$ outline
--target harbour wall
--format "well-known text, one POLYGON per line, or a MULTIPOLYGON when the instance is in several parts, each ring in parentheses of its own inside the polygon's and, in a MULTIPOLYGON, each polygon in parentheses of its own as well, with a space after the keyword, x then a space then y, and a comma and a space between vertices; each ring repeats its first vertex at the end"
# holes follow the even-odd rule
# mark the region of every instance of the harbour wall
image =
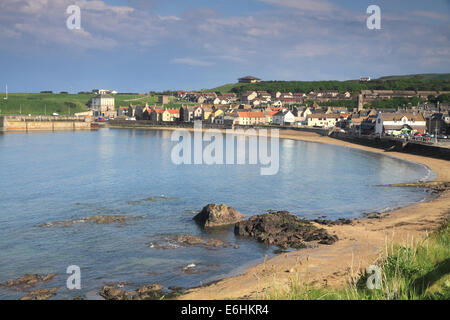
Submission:
POLYGON ((0 116, 0 132, 22 132, 45 131, 64 131, 87 130, 96 129, 96 125, 84 119, 85 118, 54 116, 49 117, 37 116, 0 116))

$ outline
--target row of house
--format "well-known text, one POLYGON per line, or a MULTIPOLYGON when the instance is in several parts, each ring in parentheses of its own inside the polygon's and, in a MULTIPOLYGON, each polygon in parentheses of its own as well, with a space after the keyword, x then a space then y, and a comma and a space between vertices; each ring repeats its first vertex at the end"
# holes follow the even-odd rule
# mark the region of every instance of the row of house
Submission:
POLYGON ((254 107, 262 105, 280 106, 301 104, 308 100, 314 100, 319 102, 323 102, 337 100, 349 100, 355 97, 350 92, 340 93, 337 91, 322 91, 305 93, 277 92, 272 94, 266 91, 244 91, 239 97, 234 93, 228 93, 218 94, 214 92, 182 92, 178 92, 178 99, 181 101, 192 102, 201 104, 226 105, 235 103, 246 104, 250 105, 254 107))
POLYGON ((286 126, 301 125, 306 125, 314 127, 323 127, 327 128, 335 126, 337 122, 350 115, 345 108, 337 108, 319 109, 294 107, 290 109, 281 107, 244 108, 238 105, 232 106, 198 105, 194 106, 182 106, 178 109, 169 109, 146 104, 145 106, 136 106, 122 107, 119 111, 120 115, 129 117, 133 117, 137 120, 149 120, 159 122, 192 122, 198 120, 209 123, 224 125, 269 125, 269 124, 286 126))
MULTIPOLYGON (((113 118, 117 116, 133 117, 138 120, 150 120, 158 122, 191 122, 198 120, 216 124, 237 125, 264 125, 268 124, 288 126, 299 125, 326 128, 339 127, 356 131, 365 134, 371 133, 382 134, 390 134, 397 131, 403 131, 413 133, 450 133, 450 111, 448 106, 438 105, 432 108, 422 106, 405 109, 388 110, 384 109, 379 111, 375 110, 356 109, 351 111, 345 107, 320 107, 316 102, 308 107, 291 106, 287 107, 267 104, 258 105, 244 104, 214 104, 208 105, 182 106, 178 109, 173 109, 146 105, 142 106, 136 106, 120 107, 118 111, 115 110, 114 97, 108 94, 99 94, 91 99, 89 103, 90 108, 89 115, 113 118)), ((251 96, 269 99, 270 95, 264 91, 253 91, 251 96)), ((291 94, 277 94, 278 98, 285 98, 291 94)), ((333 95, 333 92, 326 92, 327 95, 333 95)), ((230 93, 229 98, 234 98, 230 93)))
POLYGON ((178 97, 180 101, 211 104, 218 105, 225 105, 234 103, 247 104, 256 107, 264 105, 277 106, 301 105, 308 101, 312 100, 318 103, 347 100, 357 100, 361 108, 366 103, 378 100, 397 98, 397 97, 408 98, 417 97, 423 100, 427 100, 430 95, 436 97, 443 94, 448 94, 450 91, 424 91, 402 90, 363 90, 360 92, 353 92, 347 91, 342 93, 336 90, 332 90, 312 91, 307 93, 277 92, 270 93, 266 91, 261 91, 255 90, 253 91, 246 91, 238 96, 234 93, 228 93, 218 94, 215 92, 179 92, 178 97))

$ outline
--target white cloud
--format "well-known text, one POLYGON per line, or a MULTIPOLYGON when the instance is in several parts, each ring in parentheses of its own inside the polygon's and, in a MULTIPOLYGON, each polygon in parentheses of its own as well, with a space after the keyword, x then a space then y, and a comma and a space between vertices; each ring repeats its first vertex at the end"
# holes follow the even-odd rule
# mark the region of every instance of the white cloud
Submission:
MULTIPOLYGON (((256 11, 248 16, 223 16, 218 12, 209 8, 192 9, 179 15, 157 15, 152 11, 153 5, 143 1, 129 1, 134 5, 139 5, 137 10, 134 6, 114 6, 99 0, 12 0, 0 2, 0 41, 10 44, 2 47, 0 51, 13 50, 15 46, 24 48, 29 52, 46 52, 50 46, 58 46, 71 51, 75 50, 86 51, 93 49, 106 52, 112 50, 145 51, 155 47, 172 52, 176 44, 176 58, 167 53, 167 62, 202 67, 232 63, 244 66, 251 64, 263 65, 267 72, 275 72, 278 68, 297 65, 304 59, 326 59, 330 56, 342 56, 363 63, 375 61, 385 56, 385 61, 427 61, 431 63, 448 59, 449 39, 448 15, 433 11, 414 11, 400 15, 383 13, 382 30, 375 32, 366 29, 365 12, 354 12, 327 0, 260 0, 274 7, 271 11, 261 14, 256 11), (65 25, 67 17, 66 7, 75 3, 81 7, 81 30, 68 30, 65 25), (433 53, 422 48, 433 48, 433 53)), ((330 59, 329 63, 335 63, 334 59, 330 59)))
POLYGON ((189 65, 190 66, 195 66, 206 67, 214 65, 214 63, 197 59, 191 58, 185 57, 187 58, 176 58, 172 59, 172 61, 173 63, 189 65))

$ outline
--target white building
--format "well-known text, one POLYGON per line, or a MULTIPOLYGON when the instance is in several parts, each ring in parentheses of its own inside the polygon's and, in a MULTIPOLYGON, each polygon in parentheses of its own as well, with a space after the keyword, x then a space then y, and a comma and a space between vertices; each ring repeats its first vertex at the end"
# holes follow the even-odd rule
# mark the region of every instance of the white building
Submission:
POLYGON ((418 113, 417 114, 397 113, 384 113, 380 112, 377 116, 375 128, 375 132, 378 134, 388 133, 389 134, 395 131, 400 131, 405 128, 414 133, 418 132, 423 133, 426 131, 426 121, 422 114, 418 113))
POLYGON ((239 125, 252 125, 265 124, 266 122, 266 118, 263 112, 257 112, 252 111, 248 112, 237 112, 238 122, 239 125))
POLYGON ((293 115, 291 111, 282 110, 277 113, 273 115, 272 119, 272 123, 278 125, 292 125, 296 120, 295 116, 293 115))
POLYGON ((311 114, 307 115, 306 120, 307 126, 313 127, 317 127, 326 128, 334 127, 339 120, 340 116, 341 115, 333 114, 311 114))
POLYGON ((117 115, 117 113, 115 109, 115 102, 114 97, 108 94, 99 94, 91 99, 89 105, 90 105, 90 109, 92 112, 93 116, 112 117, 118 116, 117 115))

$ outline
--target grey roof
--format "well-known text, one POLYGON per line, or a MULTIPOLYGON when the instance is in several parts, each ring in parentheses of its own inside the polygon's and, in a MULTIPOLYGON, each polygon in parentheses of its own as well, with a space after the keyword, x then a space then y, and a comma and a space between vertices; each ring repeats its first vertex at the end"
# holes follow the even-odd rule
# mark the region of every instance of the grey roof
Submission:
POLYGON ((99 94, 94 97, 96 98, 114 98, 109 94, 99 94))

